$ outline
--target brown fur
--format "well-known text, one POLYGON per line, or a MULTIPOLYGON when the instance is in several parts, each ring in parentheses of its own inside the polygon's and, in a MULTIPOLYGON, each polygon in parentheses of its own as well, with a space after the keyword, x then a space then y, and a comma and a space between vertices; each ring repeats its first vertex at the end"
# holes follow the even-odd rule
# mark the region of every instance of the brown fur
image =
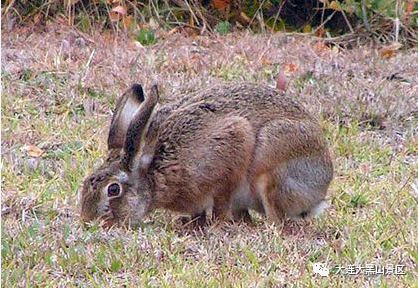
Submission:
MULTIPOLYGON (((201 123, 197 121, 192 125, 199 128, 181 143, 168 152, 166 141, 158 142, 156 149, 162 152, 158 157, 164 154, 164 158, 157 158, 151 167, 150 173, 154 176, 156 190, 155 205, 159 208, 164 208, 193 215, 199 214, 212 208, 205 205, 213 206, 215 215, 225 218, 230 218, 230 197, 241 180, 245 177, 251 161, 251 154, 254 148, 254 135, 250 124, 243 118, 236 116, 216 120, 212 123, 201 123)), ((176 122, 186 116, 190 111, 185 109, 167 120, 171 129, 176 129, 176 122)), ((207 120, 203 116, 201 120, 207 120)))
MULTIPOLYGON (((147 124, 149 128, 145 129, 144 120, 138 126, 138 118, 148 119, 154 106, 138 111, 128 129, 123 156, 133 163, 129 168, 123 167, 117 157, 94 175, 104 174, 102 181, 108 183, 112 172, 115 176, 122 171, 128 175, 128 180, 122 183, 124 194, 113 203, 111 216, 117 219, 138 220, 154 208, 163 208, 193 215, 214 211, 215 216, 223 218, 249 219, 248 208, 265 213, 272 220, 279 221, 286 216, 296 216, 306 214, 324 200, 329 183, 332 178, 332 164, 322 132, 316 120, 296 101, 272 88, 265 86, 246 83, 231 85, 221 85, 200 91, 171 104, 159 107, 147 124)), ((100 216, 96 203, 101 196, 87 178, 82 193, 82 215, 88 215, 87 220, 100 216)))

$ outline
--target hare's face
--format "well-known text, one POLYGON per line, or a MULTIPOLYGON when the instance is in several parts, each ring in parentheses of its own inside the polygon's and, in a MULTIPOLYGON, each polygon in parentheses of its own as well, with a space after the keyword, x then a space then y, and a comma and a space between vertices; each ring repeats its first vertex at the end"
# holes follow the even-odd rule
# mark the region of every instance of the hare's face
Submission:
POLYGON ((150 198, 148 181, 137 179, 133 182, 128 173, 120 169, 120 161, 113 161, 115 162, 105 164, 91 175, 84 181, 82 189, 79 196, 81 205, 81 219, 86 222, 96 219, 103 220, 106 226, 111 226, 114 224, 134 224, 139 222, 144 216, 149 209, 151 199, 150 198))
POLYGON ((148 155, 142 158, 140 152, 141 140, 154 108, 157 104, 159 96, 156 85, 152 87, 150 95, 144 100, 142 88, 139 84, 134 84, 122 97, 118 102, 111 124, 108 139, 109 157, 105 163, 85 180, 79 195, 79 199, 81 206, 81 219, 86 222, 96 219, 105 220, 106 227, 115 224, 134 224, 139 222, 152 207, 151 181, 147 172, 150 163, 148 155))

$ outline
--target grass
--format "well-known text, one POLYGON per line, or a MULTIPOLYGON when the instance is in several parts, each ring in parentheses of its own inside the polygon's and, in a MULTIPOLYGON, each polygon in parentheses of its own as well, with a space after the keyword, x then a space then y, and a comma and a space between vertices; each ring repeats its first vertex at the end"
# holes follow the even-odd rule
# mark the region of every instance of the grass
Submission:
POLYGON ((418 52, 413 50, 400 53, 390 59, 381 59, 374 49, 367 47, 350 51, 338 51, 321 48, 314 40, 277 34, 273 36, 231 33, 221 38, 200 37, 193 39, 174 34, 150 47, 137 47, 134 39, 109 34, 93 35, 89 41, 68 28, 50 26, 44 34, 21 32, 2 35, 2 227, 2 285, 6 287, 38 286, 43 287, 173 287, 354 287, 418 287, 417 196, 418 150, 417 126, 418 52), (273 84, 277 69, 284 69, 291 80, 288 93, 293 93, 314 113, 320 117, 335 158, 335 178, 330 189, 331 208, 319 218, 309 221, 287 222, 283 225, 273 225, 257 215, 255 226, 224 224, 197 230, 182 227, 173 215, 165 211, 158 211, 151 215, 140 228, 133 230, 117 228, 105 230, 97 226, 84 228, 79 223, 76 194, 82 180, 101 160, 105 153, 106 132, 116 97, 133 82, 143 83, 147 88, 154 81, 158 80, 165 102, 177 97, 175 92, 185 92, 220 81, 248 80, 273 84), (405 275, 369 276, 336 274, 337 266, 364 265, 372 263, 384 266, 404 265, 405 275), (312 265, 316 262, 323 262, 333 271, 329 277, 314 275, 312 265), (30 157, 32 145, 43 150, 41 157, 30 157), (393 73, 399 73, 403 80, 388 80, 393 73), (378 122, 369 120, 377 115, 381 118, 378 122))

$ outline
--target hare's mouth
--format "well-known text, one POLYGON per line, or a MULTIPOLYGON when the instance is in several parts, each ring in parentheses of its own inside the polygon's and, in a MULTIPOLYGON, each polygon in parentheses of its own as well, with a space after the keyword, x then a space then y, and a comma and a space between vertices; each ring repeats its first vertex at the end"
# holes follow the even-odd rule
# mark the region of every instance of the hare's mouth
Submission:
POLYGON ((98 218, 104 222, 104 226, 112 226, 114 223, 116 218, 115 215, 111 209, 110 208, 106 210, 107 211, 98 218))

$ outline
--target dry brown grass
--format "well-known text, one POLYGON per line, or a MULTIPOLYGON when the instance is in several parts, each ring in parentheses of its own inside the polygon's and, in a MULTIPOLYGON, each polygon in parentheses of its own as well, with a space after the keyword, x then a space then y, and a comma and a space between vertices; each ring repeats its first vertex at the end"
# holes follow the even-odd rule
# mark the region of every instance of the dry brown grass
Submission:
POLYGON ((400 52, 390 59, 380 58, 378 50, 368 47, 347 51, 328 49, 313 39, 281 34, 270 35, 234 34, 223 37, 186 37, 180 34, 165 35, 161 31, 159 43, 151 47, 142 47, 126 36, 103 33, 87 37, 67 28, 48 25, 45 32, 29 33, 22 30, 3 34, 2 53, 2 285, 7 286, 128 286, 253 287, 290 286, 294 287, 345 286, 413 287, 417 278, 417 195, 418 131, 418 52, 414 50, 400 52), (284 69, 291 80, 288 91, 303 101, 310 110, 321 118, 335 156, 336 176, 330 191, 331 209, 320 218, 309 222, 288 222, 279 227, 267 223, 259 216, 254 227, 227 224, 209 227, 199 231, 182 228, 172 215, 160 211, 152 215, 140 229, 132 231, 117 228, 107 232, 98 227, 83 230, 78 221, 75 194, 83 178, 105 152, 105 135, 115 98, 135 81, 150 87, 151 82, 158 81, 165 102, 174 99, 178 93, 194 90, 217 82, 246 80, 274 85, 278 69, 284 69), (312 262, 324 262, 331 268, 340 265, 376 263, 383 265, 396 264, 405 265, 406 276, 363 276, 333 275, 326 279, 312 274, 312 262), (27 145, 35 145, 45 151, 41 157, 30 157, 27 145))

